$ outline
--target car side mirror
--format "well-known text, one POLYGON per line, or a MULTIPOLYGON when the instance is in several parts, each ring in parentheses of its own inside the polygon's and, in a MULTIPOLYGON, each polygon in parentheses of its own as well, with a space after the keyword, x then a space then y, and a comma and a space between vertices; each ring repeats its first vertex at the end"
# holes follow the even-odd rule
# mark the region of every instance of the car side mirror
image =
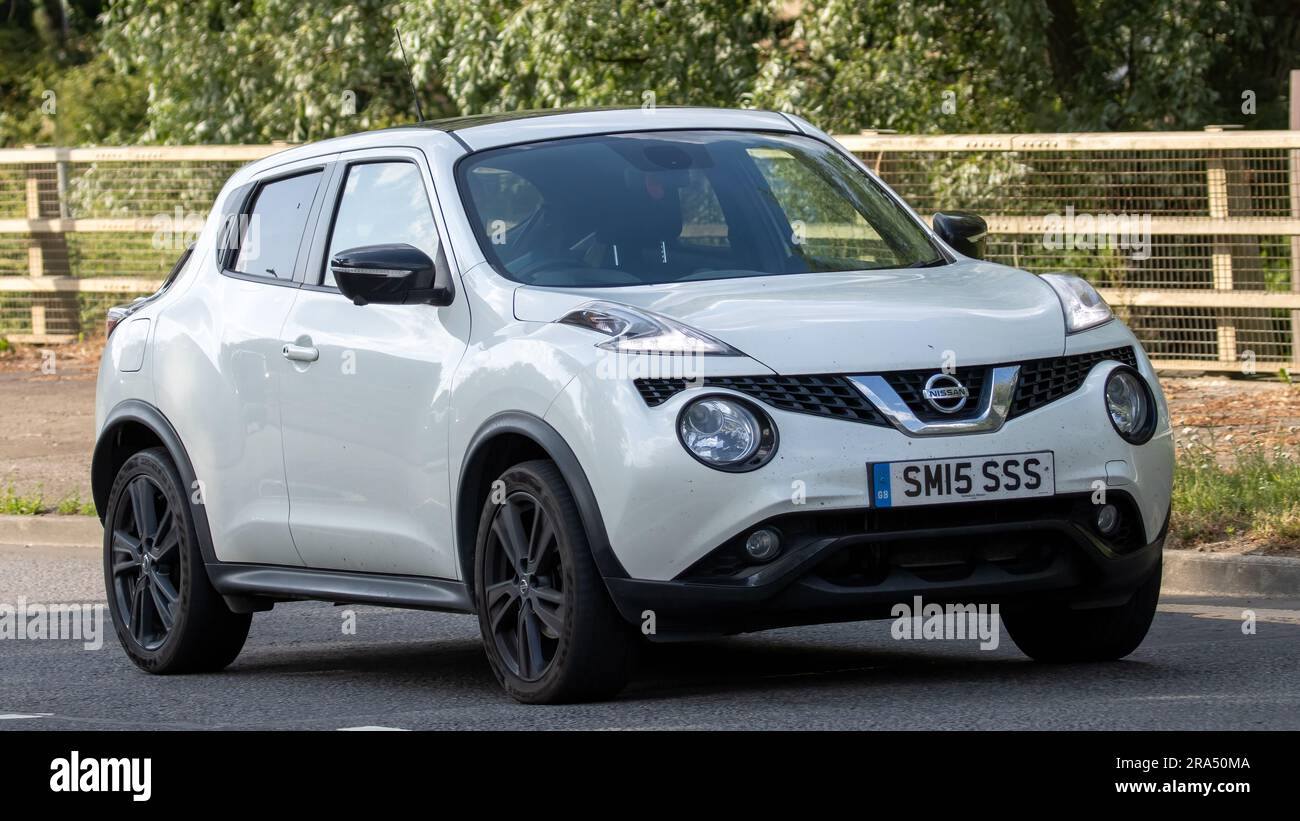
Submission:
POLYGON ((949 246, 963 255, 977 259, 984 259, 988 227, 984 219, 972 213, 955 211, 935 213, 932 224, 935 231, 949 246))
POLYGON ((330 268, 340 292, 358 305, 373 304, 430 304, 438 306, 451 304, 454 294, 450 271, 443 248, 439 248, 437 261, 430 259, 427 254, 408 244, 383 244, 348 249, 338 253, 330 262, 330 268))

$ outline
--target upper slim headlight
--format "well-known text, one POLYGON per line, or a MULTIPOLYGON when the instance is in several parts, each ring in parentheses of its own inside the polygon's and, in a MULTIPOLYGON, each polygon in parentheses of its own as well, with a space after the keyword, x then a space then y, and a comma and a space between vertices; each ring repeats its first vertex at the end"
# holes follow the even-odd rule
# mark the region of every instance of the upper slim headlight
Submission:
POLYGON ((1108 414, 1115 429, 1123 439, 1134 444, 1141 444, 1149 440, 1154 431, 1156 419, 1156 410, 1153 395, 1142 376, 1134 369, 1125 366, 1116 368, 1108 377, 1105 387, 1105 396, 1108 414))
POLYGON ((658 314, 618 303, 593 301, 570 312, 556 321, 602 333, 613 338, 596 345, 601 348, 622 352, 735 356, 744 356, 741 352, 703 332, 658 314))
POLYGON ((1109 321, 1113 318, 1112 310, 1093 286, 1082 278, 1067 274, 1044 274, 1040 277, 1052 287, 1061 303, 1064 313, 1067 333, 1074 333, 1091 328, 1109 321))
POLYGON ((722 395, 714 395, 696 399, 684 407, 678 418, 678 435, 685 449, 698 460, 711 467, 734 472, 753 470, 767 462, 776 449, 776 428, 765 415, 745 402, 722 395))

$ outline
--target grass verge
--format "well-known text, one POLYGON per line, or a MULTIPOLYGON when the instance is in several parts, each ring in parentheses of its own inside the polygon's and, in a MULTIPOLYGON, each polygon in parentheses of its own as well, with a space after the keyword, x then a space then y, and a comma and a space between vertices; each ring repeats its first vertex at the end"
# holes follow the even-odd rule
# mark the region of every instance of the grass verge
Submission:
POLYGON ((1228 465, 1218 462, 1209 447, 1192 441, 1180 448, 1174 483, 1172 531, 1180 541, 1191 545, 1219 541, 1243 535, 1265 540, 1290 541, 1300 539, 1300 463, 1294 455, 1280 448, 1241 450, 1228 465))
POLYGON ((40 488, 34 493, 22 495, 15 493, 13 484, 9 484, 0 489, 0 515, 36 515, 46 513, 57 513, 65 515, 97 515, 93 502, 82 500, 78 494, 71 494, 52 505, 48 505, 40 488))

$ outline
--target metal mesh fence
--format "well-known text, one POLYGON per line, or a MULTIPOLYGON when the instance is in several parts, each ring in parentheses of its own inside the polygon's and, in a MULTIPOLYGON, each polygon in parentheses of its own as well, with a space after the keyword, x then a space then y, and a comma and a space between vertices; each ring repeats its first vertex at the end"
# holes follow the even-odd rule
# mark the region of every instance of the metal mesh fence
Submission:
MULTIPOLYGON (((1159 134, 898 136, 869 134, 838 137, 924 215, 941 210, 969 210, 985 216, 990 223, 989 259, 1035 272, 1063 271, 1081 274, 1098 285, 1158 361, 1234 369, 1245 354, 1266 365, 1295 363, 1300 306, 1300 132, 1180 133, 1159 134)), ((227 177, 243 163, 276 150, 271 146, 216 146, 138 149, 56 149, 0 150, 0 333, 50 341, 100 331, 103 308, 145 292, 163 277, 187 241, 183 223, 202 220, 227 177)))
POLYGON ((10 165, 0 164, 0 219, 18 219, 25 218, 27 211, 26 181, 27 175, 23 166, 14 164, 10 165))
POLYGON ((6 234, 0 233, 0 277, 11 277, 24 276, 29 273, 29 248, 33 242, 30 234, 6 234))
POLYGON ((1181 150, 1063 151, 894 151, 858 152, 860 156, 915 208, 924 213, 958 206, 988 214, 1036 216, 1063 212, 1069 206, 1079 212, 1196 216, 1211 216, 1211 177, 1223 174, 1223 195, 1229 200, 1233 217, 1291 217, 1290 153, 1285 149, 1216 150, 1203 148, 1181 150))
POLYGON ((1222 280, 1224 254, 1231 260, 1232 288, 1236 290, 1291 292, 1293 267, 1290 238, 1283 236, 1233 236, 1221 237, 1151 235, 1149 244, 1142 250, 1107 248, 1078 250, 1048 247, 1042 235, 1006 234, 990 236, 987 255, 990 260, 1038 273, 1062 271, 1084 276, 1100 288, 1215 289, 1217 272, 1222 280))
POLYGON ((166 275, 186 246, 182 235, 172 236, 168 233, 164 236, 142 233, 89 233, 68 235, 66 250, 67 267, 77 276, 85 278, 108 277, 130 277, 150 279, 160 279, 166 275))
POLYGON ((1224 353, 1225 345, 1233 346, 1228 360, 1242 366, 1248 360, 1265 365, 1289 363, 1292 349, 1293 327, 1290 311, 1270 309, 1172 308, 1137 306, 1120 309, 1119 313, 1143 342, 1152 360, 1193 360, 1217 361, 1224 353))
POLYGON ((173 162, 98 162, 69 164, 64 198, 67 205, 67 216, 80 219, 99 218, 173 218, 177 215, 206 215, 226 179, 244 163, 238 162, 177 161, 173 162))
POLYGON ((75 339, 92 337, 103 332, 107 309, 112 306, 125 303, 142 294, 100 293, 41 293, 0 291, 0 336, 16 335, 20 338, 33 337, 33 308, 38 311, 47 330, 45 335, 62 342, 66 336, 75 339))
POLYGON ((165 148, 0 150, 0 334, 25 341, 54 342, 100 332, 105 308, 148 292, 160 282, 203 221, 227 177, 246 162, 277 150, 274 146, 215 146, 165 148))
POLYGON ((987 258, 1038 273, 1060 271, 1079 274, 1099 286, 1156 359, 1164 363, 1236 368, 1246 359, 1267 365, 1295 365, 1300 327, 1300 132, 1187 132, 1162 134, 901 136, 870 134, 839 137, 922 214, 958 209, 984 215, 990 224, 987 258))

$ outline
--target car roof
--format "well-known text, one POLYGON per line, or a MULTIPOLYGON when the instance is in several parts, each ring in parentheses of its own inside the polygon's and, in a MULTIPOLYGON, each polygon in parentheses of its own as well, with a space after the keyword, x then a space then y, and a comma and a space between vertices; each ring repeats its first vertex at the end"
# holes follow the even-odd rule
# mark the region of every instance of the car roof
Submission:
POLYGON ((454 139, 466 153, 510 145, 567 137, 626 132, 693 129, 748 130, 798 133, 802 130, 795 120, 779 113, 767 111, 683 106, 658 106, 654 107, 607 107, 531 110, 440 119, 332 138, 287 149, 246 166, 244 172, 255 175, 275 166, 330 153, 393 145, 395 137, 401 135, 401 143, 409 144, 412 137, 422 132, 431 137, 436 133, 454 139))
POLYGON ((797 132, 798 128, 790 119, 779 113, 765 111, 700 107, 656 106, 537 110, 456 118, 425 123, 418 125, 451 134, 469 150, 476 151, 513 144, 566 137, 635 131, 696 129, 728 129, 797 132))
POLYGON ((629 111, 634 109, 624 106, 592 106, 585 107, 538 109, 527 109, 515 111, 451 117, 424 121, 405 127, 426 128, 451 133, 484 126, 520 120, 569 114, 582 114, 605 111, 629 111))

